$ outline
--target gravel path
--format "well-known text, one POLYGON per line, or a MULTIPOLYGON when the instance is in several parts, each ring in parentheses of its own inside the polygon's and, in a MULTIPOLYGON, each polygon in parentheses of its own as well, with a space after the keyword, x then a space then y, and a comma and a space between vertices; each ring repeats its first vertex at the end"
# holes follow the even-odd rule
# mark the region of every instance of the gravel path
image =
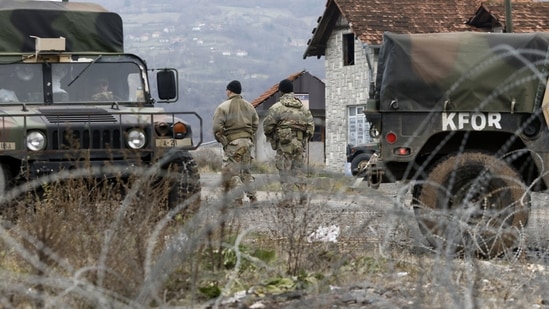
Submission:
MULTIPOLYGON (((310 221, 311 239, 329 242, 334 240, 327 231, 337 229, 336 241, 342 243, 358 240, 362 243, 371 243, 371 248, 400 245, 406 247, 426 248, 426 244, 421 236, 410 205, 411 194, 398 184, 383 184, 376 190, 369 188, 364 182, 351 191, 353 178, 342 181, 349 184, 328 191, 318 190, 311 194, 309 203, 305 207, 314 212, 314 219, 310 221)), ((331 292, 312 295, 308 295, 299 291, 261 300, 253 299, 247 302, 245 296, 234 303, 224 303, 223 308, 414 308, 416 303, 424 303, 425 299, 418 300, 417 282, 410 281, 409 276, 396 272, 383 285, 360 280, 354 284, 333 288, 331 292)), ((526 256, 533 257, 513 266, 530 270, 531 265, 540 265, 544 271, 549 261, 545 256, 549 245, 549 193, 533 193, 532 198, 532 208, 530 220, 526 232, 527 245, 526 256)), ((280 196, 280 192, 264 191, 259 190, 258 195, 259 202, 252 204, 245 202, 245 215, 241 216, 243 225, 254 229, 267 231, 276 229, 276 204, 280 196)), ((201 174, 203 189, 203 199, 219 200, 221 195, 219 174, 201 174)), ((494 277, 509 282, 520 276, 507 271, 503 272, 494 264, 486 261, 487 273, 495 273, 494 277), (508 280, 503 276, 511 276, 508 280)), ((498 301, 489 306, 491 299, 476 299, 481 308, 499 308, 503 305, 513 307, 512 303, 498 301)), ((256 183, 269 184, 277 181, 276 176, 270 175, 256 175, 256 183)), ((549 293, 546 300, 542 298, 541 302, 549 303, 549 293)), ((319 182, 317 188, 328 185, 319 182)), ((416 255, 415 259, 425 259, 416 255)), ((540 278, 546 278, 546 272, 540 278)))

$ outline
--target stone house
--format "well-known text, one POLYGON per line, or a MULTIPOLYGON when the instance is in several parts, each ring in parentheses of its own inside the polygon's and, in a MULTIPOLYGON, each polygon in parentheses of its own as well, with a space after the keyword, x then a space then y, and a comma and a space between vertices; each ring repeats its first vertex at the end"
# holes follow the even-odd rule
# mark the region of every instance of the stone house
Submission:
POLYGON ((362 111, 371 92, 376 71, 377 57, 384 32, 389 31, 399 33, 429 33, 463 31, 518 32, 549 31, 549 2, 542 2, 531 0, 512 0, 510 6, 503 0, 405 0, 398 1, 390 0, 363 1, 359 0, 327 0, 325 9, 308 43, 303 57, 325 57, 326 81, 326 119, 326 167, 335 172, 344 172, 346 160, 346 149, 348 144, 357 144, 369 141, 369 126, 362 111), (510 16, 506 22, 506 16, 510 16))
MULTIPOLYGON (((280 80, 287 78, 294 84, 294 94, 311 110, 315 123, 315 133, 308 145, 307 155, 307 162, 311 165, 318 166, 323 168, 325 160, 325 83, 305 70, 294 73, 287 77, 281 77, 280 80)), ((266 140, 263 129, 263 120, 268 109, 279 100, 281 94, 278 90, 278 82, 250 103, 255 107, 260 119, 258 131, 256 134, 256 160, 262 162, 274 159, 275 154, 270 145, 266 140)))

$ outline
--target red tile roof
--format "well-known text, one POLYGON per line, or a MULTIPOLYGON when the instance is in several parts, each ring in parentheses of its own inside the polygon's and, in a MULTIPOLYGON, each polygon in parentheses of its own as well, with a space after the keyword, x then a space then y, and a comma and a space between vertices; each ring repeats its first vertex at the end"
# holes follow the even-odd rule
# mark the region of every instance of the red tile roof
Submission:
MULTIPOLYGON (((478 9, 482 7, 503 25, 505 25, 505 6, 503 0, 388 0, 327 0, 325 10, 313 32, 313 36, 309 41, 304 57, 315 56, 319 57, 324 56, 327 41, 339 17, 344 17, 348 23, 353 33, 364 43, 374 45, 381 45, 383 33, 387 31, 402 33, 430 33, 475 30, 465 23, 474 16, 478 9)), ((534 0, 513 0, 511 4, 513 32, 520 32, 549 31, 549 2, 538 2, 534 0)))
MULTIPOLYGON (((276 83, 264 93, 257 98, 253 101, 250 103, 255 107, 256 107, 274 95, 278 92, 278 87, 279 83, 276 83)), ((286 78, 292 82, 297 79, 303 74, 307 71, 305 71, 305 70, 292 74, 286 78)))

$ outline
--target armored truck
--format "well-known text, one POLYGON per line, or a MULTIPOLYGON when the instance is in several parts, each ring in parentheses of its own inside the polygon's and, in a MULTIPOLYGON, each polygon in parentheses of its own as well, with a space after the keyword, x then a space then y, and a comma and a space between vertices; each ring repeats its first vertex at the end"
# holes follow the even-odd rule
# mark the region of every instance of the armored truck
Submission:
POLYGON ((66 172, 87 170, 89 176, 100 178, 126 177, 139 169, 155 168, 159 179, 169 180, 170 187, 167 199, 170 207, 175 207, 187 198, 200 192, 200 176, 190 150, 196 149, 202 141, 202 129, 199 133, 200 141, 193 141, 193 131, 189 122, 195 121, 202 126, 201 117, 193 112, 166 111, 159 103, 176 103, 178 98, 178 73, 172 68, 149 69, 145 61, 136 55, 124 52, 123 43, 123 23, 119 15, 93 3, 0 0, 0 191, 5 192, 15 186, 38 179, 54 179, 47 176, 66 172))
POLYGON ((373 96, 368 101, 365 113, 380 143, 379 150, 360 174, 374 187, 381 183, 394 182, 406 183, 411 187, 412 202, 419 227, 431 245, 444 247, 459 252, 471 252, 480 256, 495 257, 517 248, 524 239, 522 231, 527 224, 530 212, 531 192, 545 190, 549 181, 547 166, 549 162, 549 124, 547 83, 549 64, 549 33, 495 33, 463 32, 462 33, 410 34, 385 33, 380 51, 373 96))

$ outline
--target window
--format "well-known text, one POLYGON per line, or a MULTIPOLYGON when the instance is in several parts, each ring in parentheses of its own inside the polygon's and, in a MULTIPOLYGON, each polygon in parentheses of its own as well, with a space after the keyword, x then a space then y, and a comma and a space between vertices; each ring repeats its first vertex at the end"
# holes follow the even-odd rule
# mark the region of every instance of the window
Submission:
POLYGON ((19 63, 15 64, 4 64, 0 65, 0 103, 17 102, 35 103, 44 101, 43 88, 44 85, 42 71, 42 64, 38 63, 19 63))
POLYGON ((325 142, 325 119, 317 117, 314 118, 315 127, 313 136, 311 140, 311 141, 320 142, 325 142))
POLYGON ((350 33, 352 34, 344 34, 343 37, 343 64, 344 66, 353 65, 355 64, 355 52, 354 48, 355 44, 354 39, 354 34, 350 33))
POLYGON ((370 142, 371 140, 369 133, 369 125, 363 112, 364 106, 349 106, 348 109, 348 143, 354 145, 370 142))
MULTIPOLYGON (((57 83, 60 88, 67 92, 70 98, 71 102, 93 102, 97 101, 106 102, 116 101, 133 102, 138 101, 143 103, 143 98, 139 97, 145 88, 140 78, 141 73, 139 68, 134 62, 95 62, 92 66, 85 62, 77 63, 62 63, 53 65, 54 71, 63 67, 66 72, 61 79, 57 83)), ((56 83, 54 78, 54 88, 56 83)))

